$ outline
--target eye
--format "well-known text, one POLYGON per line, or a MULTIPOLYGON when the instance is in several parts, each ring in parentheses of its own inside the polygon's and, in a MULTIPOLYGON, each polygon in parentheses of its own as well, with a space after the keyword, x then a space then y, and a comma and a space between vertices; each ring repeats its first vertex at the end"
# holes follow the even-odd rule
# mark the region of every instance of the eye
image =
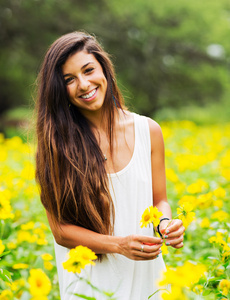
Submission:
POLYGON ((95 68, 88 68, 85 70, 85 74, 91 73, 94 69, 95 68))
POLYGON ((69 77, 65 79, 65 84, 67 85, 71 83, 74 79, 73 77, 69 77))

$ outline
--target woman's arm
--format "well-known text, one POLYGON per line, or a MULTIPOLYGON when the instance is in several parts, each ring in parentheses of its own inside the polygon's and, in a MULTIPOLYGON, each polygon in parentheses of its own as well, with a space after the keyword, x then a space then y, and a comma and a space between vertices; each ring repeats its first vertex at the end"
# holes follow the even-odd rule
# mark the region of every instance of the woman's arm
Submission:
MULTIPOLYGON (((163 214, 162 218, 168 218, 171 220, 172 216, 171 213, 171 209, 167 200, 166 187, 165 163, 164 146, 164 142, 162 132, 160 126, 156 122, 151 119, 148 119, 149 123, 151 142, 151 154, 152 176, 153 202, 153 205, 157 207, 163 214)), ((167 234, 166 232, 168 246, 170 245, 176 248, 180 248, 183 247, 183 238, 184 228, 181 220, 175 220, 171 221, 165 220, 160 223, 160 231, 163 233, 167 226, 167 234), (171 222, 168 227, 169 222, 171 222)))
POLYGON ((83 228, 79 226, 68 224, 62 224, 58 227, 54 226, 51 216, 48 211, 46 211, 51 230, 56 241, 60 245, 71 249, 79 245, 85 246, 89 248, 97 254, 116 253, 121 254, 131 259, 136 260, 150 260, 156 258, 160 252, 160 248, 162 244, 162 240, 160 238, 145 236, 136 235, 132 235, 124 237, 113 236, 100 234, 87 229, 83 228), (144 251, 141 251, 142 244, 156 244, 152 246, 148 245, 144 245, 144 251))

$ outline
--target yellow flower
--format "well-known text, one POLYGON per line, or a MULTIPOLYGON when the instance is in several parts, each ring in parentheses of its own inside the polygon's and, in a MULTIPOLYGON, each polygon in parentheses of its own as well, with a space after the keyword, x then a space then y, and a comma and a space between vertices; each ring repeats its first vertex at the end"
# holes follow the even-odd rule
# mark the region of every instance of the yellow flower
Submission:
POLYGON ((221 222, 229 219, 229 214, 226 212, 222 210, 218 210, 220 211, 217 211, 211 215, 211 219, 216 219, 221 222))
POLYGON ((221 254, 221 259, 224 263, 228 261, 230 258, 230 249, 229 247, 229 251, 227 251, 221 254))
POLYGON ((42 223, 41 222, 40 227, 41 229, 46 231, 50 230, 49 229, 46 224, 42 223))
POLYGON ((4 252, 5 248, 5 247, 2 242, 2 240, 0 240, 0 254, 2 254, 4 252))
POLYGON ((204 209, 212 206, 213 201, 212 197, 213 199, 213 195, 210 191, 209 193, 199 195, 196 202, 197 202, 196 205, 199 209, 204 209))
POLYGON ((178 218, 182 220, 184 227, 187 228, 190 223, 195 219, 195 212, 192 212, 192 205, 190 203, 186 202, 181 206, 182 207, 177 208, 177 212, 178 218))
POLYGON ((214 206, 218 208, 222 208, 224 204, 222 200, 218 199, 219 200, 214 200, 213 205, 214 203, 214 206))
POLYGON ((10 203, 10 199, 8 197, 8 192, 6 191, 0 191, 0 219, 4 219, 2 220, 8 219, 12 219, 14 218, 14 214, 12 212, 12 208, 10 203))
POLYGON ((160 223, 160 217, 163 215, 161 211, 160 213, 157 208, 158 207, 149 206, 151 207, 146 208, 143 214, 140 222, 141 228, 146 227, 150 224, 151 224, 152 222, 155 227, 160 223))
POLYGON ((230 247, 228 246, 227 242, 224 241, 223 246, 223 251, 230 251, 230 247))
POLYGON ((51 271, 53 268, 53 264, 49 261, 44 261, 44 268, 49 271, 51 271))
POLYGON ((178 192, 176 193, 180 195, 184 193, 186 189, 186 185, 184 183, 180 182, 179 182, 174 185, 175 191, 178 192))
POLYGON ((33 231, 33 233, 37 235, 41 238, 44 238, 45 236, 44 230, 43 229, 39 227, 40 228, 35 228, 33 231))
POLYGON ((35 228, 33 231, 33 233, 34 233, 36 237, 36 241, 38 245, 47 245, 48 243, 48 242, 45 235, 44 231, 40 226, 39 228, 35 228))
POLYGON ((224 198, 226 195, 226 191, 221 187, 219 187, 213 191, 213 194, 218 198, 224 198))
POLYGON ((17 136, 11 138, 9 139, 4 140, 6 141, 6 146, 10 149, 18 150, 23 144, 23 142, 21 138, 17 136))
POLYGON ((229 294, 230 290, 230 280, 224 279, 222 279, 219 284, 219 289, 221 290, 223 295, 226 296, 229 294))
POLYGON ((222 247, 222 250, 227 252, 230 251, 230 248, 224 239, 224 236, 222 232, 217 232, 216 235, 217 236, 213 236, 209 238, 209 242, 211 243, 215 243, 222 247))
POLYGON ((12 250, 17 248, 17 247, 16 243, 12 242, 8 242, 7 245, 8 249, 12 249, 12 250))
POLYGON ((19 230, 17 233, 17 242, 20 243, 24 242, 24 241, 29 243, 33 243, 36 242, 37 238, 36 235, 32 235, 30 232, 22 230, 19 230))
POLYGON ((25 179, 26 180, 33 180, 35 176, 35 173, 34 166, 30 161, 26 161, 24 164, 24 168, 21 173, 21 178, 25 179))
POLYGON ((80 273, 82 269, 84 269, 87 264, 91 264, 92 265, 96 264, 92 261, 98 258, 97 257, 93 251, 86 247, 80 245, 75 248, 71 249, 68 254, 68 260, 63 263, 63 267, 69 272, 78 273, 80 273))
POLYGON ((191 205, 191 203, 195 203, 196 199, 196 197, 192 195, 184 195, 179 201, 178 203, 181 207, 184 203, 188 203, 188 201, 191 205))
POLYGON ((204 265, 200 264, 194 264, 188 261, 185 264, 176 268, 169 268, 163 273, 163 277, 159 283, 160 286, 164 286, 170 284, 173 286, 182 288, 185 287, 192 287, 192 285, 199 281, 200 278, 204 275, 206 271, 206 267, 204 265))
POLYGON ((230 169, 223 169, 221 173, 224 178, 228 181, 230 181, 230 169))
POLYGON ((6 149, 4 149, 1 147, 3 149, 0 149, 0 162, 3 162, 7 160, 8 154, 6 149))
POLYGON ((13 267, 13 269, 26 269, 30 266, 28 264, 20 263, 16 264, 14 264, 13 267))
POLYGON ((38 238, 37 240, 37 244, 41 246, 45 245, 49 244, 48 243, 47 239, 43 238, 38 238))
POLYGON ((25 224, 22 224, 21 227, 22 230, 30 230, 34 228, 35 223, 32 221, 29 222, 25 224))
POLYGON ((182 287, 174 286, 172 286, 170 292, 164 292, 162 295, 162 299, 165 300, 188 300, 187 296, 184 294, 183 289, 182 287))
POLYGON ((209 187, 206 181, 202 180, 203 179, 198 179, 198 180, 187 187, 187 191, 192 194, 195 194, 203 192, 209 187))
POLYGON ((30 276, 28 279, 28 280, 30 287, 30 292, 32 296, 35 296, 40 298, 42 296, 46 296, 50 293, 51 289, 51 283, 49 279, 45 273, 40 269, 31 269, 30 272, 30 276))
POLYGON ((193 293, 194 292, 199 295, 200 294, 203 292, 203 288, 205 288, 201 285, 195 285, 193 289, 193 293))
POLYGON ((180 180, 179 179, 177 175, 173 169, 169 168, 167 168, 166 171, 166 176, 168 180, 174 183, 176 183, 180 180))
POLYGON ((48 300, 48 297, 46 296, 37 296, 39 297, 34 297, 30 299, 32 300, 48 300))
POLYGON ((203 218, 200 224, 201 228, 209 228, 210 226, 210 222, 208 218, 206 217, 204 218, 203 218))
POLYGON ((19 290, 23 287, 25 286, 25 280, 23 278, 19 278, 21 279, 18 279, 14 281, 11 283, 6 283, 9 287, 10 285, 11 290, 15 292, 19 290))
POLYGON ((162 254, 165 255, 169 253, 168 248, 164 243, 161 247, 162 254))
POLYGON ((51 254, 47 253, 43 254, 41 256, 43 260, 48 261, 53 259, 53 256, 51 254))
POLYGON ((8 300, 12 299, 13 295, 13 293, 9 290, 3 290, 0 295, 0 300, 8 300))

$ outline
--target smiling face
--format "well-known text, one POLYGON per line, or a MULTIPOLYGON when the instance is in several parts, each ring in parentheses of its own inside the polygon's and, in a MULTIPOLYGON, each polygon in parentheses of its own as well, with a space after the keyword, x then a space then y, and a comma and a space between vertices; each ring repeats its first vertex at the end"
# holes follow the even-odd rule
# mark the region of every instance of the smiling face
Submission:
POLYGON ((65 63, 62 67, 62 70, 70 101, 73 105, 77 106, 83 115, 88 116, 95 113, 100 111, 103 105, 107 88, 107 81, 104 75, 103 70, 100 64, 96 59, 93 54, 90 54, 85 51, 79 51, 68 58, 65 63))

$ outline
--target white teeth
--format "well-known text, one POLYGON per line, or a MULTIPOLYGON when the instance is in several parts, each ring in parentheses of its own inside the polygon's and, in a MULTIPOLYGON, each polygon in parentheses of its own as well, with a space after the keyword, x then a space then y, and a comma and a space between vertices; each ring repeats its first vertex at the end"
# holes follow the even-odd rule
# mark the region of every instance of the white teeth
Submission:
POLYGON ((91 97, 96 93, 96 89, 93 90, 93 91, 85 95, 80 96, 81 98, 86 99, 87 99, 91 97))

